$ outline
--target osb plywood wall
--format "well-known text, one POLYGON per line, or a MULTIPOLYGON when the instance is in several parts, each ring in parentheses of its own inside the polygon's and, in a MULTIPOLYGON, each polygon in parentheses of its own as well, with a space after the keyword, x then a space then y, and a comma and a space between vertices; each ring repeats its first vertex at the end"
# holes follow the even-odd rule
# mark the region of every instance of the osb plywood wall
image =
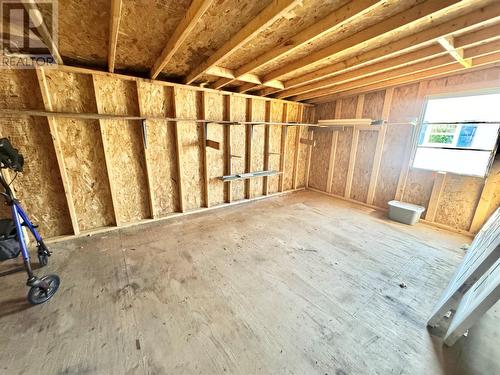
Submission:
MULTIPOLYGON (((168 121, 157 119, 147 119, 147 145, 144 141, 142 125, 140 120, 28 117, 9 118, 1 116, 0 121, 0 136, 10 138, 12 142, 25 156, 25 171, 14 182, 15 191, 34 222, 39 223, 41 233, 48 237, 76 234, 104 227, 125 225, 147 219, 164 217, 173 213, 193 210, 303 187, 306 179, 307 147, 299 143, 298 135, 304 138, 308 136, 306 127, 270 125, 224 125, 212 122, 205 124, 194 121, 168 121), (224 183, 218 178, 224 175, 265 170, 280 170, 280 164, 284 167, 282 176, 224 183), (219 150, 205 146, 206 139, 219 142, 219 150)), ((242 121, 281 121, 299 122, 306 118, 305 105, 189 87, 82 70, 1 70, 0 107, 7 109, 157 117, 242 121)))
POLYGON ((496 68, 442 78, 340 99, 331 103, 321 104, 316 107, 316 119, 345 118, 367 118, 388 120, 387 125, 375 127, 345 127, 342 131, 327 129, 314 129, 315 145, 312 149, 311 162, 308 186, 334 195, 382 208, 387 208, 387 202, 396 199, 424 206, 426 210, 423 216, 426 220, 445 227, 461 231, 475 233, 500 204, 500 158, 498 154, 488 179, 446 173, 445 175, 430 171, 415 169, 410 167, 417 128, 409 123, 419 118, 423 109, 424 100, 428 95, 473 91, 500 81, 500 69, 496 68))

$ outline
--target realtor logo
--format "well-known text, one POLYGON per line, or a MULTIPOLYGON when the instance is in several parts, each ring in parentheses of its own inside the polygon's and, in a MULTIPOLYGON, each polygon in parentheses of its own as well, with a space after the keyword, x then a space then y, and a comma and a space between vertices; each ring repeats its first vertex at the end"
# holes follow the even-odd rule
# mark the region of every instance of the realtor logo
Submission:
POLYGON ((13 0, 0 0, 0 29, 2 44, 2 53, 0 59, 0 68, 23 69, 53 65, 60 58, 57 51, 58 0, 13 0))

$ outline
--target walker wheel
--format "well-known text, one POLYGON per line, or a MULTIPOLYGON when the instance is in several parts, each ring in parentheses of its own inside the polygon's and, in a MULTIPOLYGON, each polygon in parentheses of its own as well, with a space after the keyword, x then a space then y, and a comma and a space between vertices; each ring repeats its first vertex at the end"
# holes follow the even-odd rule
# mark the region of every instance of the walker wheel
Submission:
POLYGON ((48 263, 48 255, 46 254, 39 254, 38 257, 39 263, 42 267, 47 265, 48 263))
POLYGON ((38 283, 30 288, 28 295, 28 300, 31 304, 36 305, 41 304, 49 300, 57 291, 59 287, 60 283, 60 278, 56 275, 52 275, 44 276, 38 283))

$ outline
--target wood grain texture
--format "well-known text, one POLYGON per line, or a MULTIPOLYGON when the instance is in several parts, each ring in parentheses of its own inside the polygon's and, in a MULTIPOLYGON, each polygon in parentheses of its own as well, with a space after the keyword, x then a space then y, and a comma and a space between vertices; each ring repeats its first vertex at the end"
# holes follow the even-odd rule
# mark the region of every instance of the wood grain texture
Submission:
MULTIPOLYGON (((225 149, 224 136, 224 125, 212 123, 207 124, 207 139, 215 141, 220 143, 220 149, 216 150, 211 148, 206 148, 207 158, 207 170, 210 206, 224 203, 224 182, 218 178, 224 175, 225 164, 224 147, 225 149)), ((210 93, 205 93, 205 113, 206 119, 213 120, 223 120, 224 116, 224 98, 222 94, 210 93)))
POLYGON ((385 90, 380 90, 382 91, 378 91, 371 93, 365 94, 362 118, 370 118, 374 120, 382 118, 382 113, 384 102, 385 90))
MULTIPOLYGON (((114 215, 106 168, 101 167, 105 164, 103 146, 100 134, 99 123, 94 120, 84 120, 60 118, 57 122, 57 128, 70 186, 74 200, 74 205, 80 230, 87 230, 114 224, 114 215)), ((45 71, 48 89, 54 111, 83 112, 97 112, 91 77, 86 75, 58 72, 49 70, 45 71)))
POLYGON ((427 208, 429 203, 430 198, 432 193, 433 183, 433 172, 431 171, 416 169, 411 168, 409 172, 403 196, 403 201, 419 205, 427 208))
POLYGON ((452 174, 447 174, 446 181, 437 206, 435 221, 439 223, 447 225, 454 228, 468 230, 472 221, 476 207, 479 201, 481 193, 484 183, 484 179, 476 177, 469 177, 452 174))
POLYGON ((355 200, 362 202, 366 202, 373 163, 373 158, 376 148, 378 132, 374 131, 360 131, 358 142, 358 148, 354 167, 353 180, 350 197, 355 200))
MULTIPOLYGON (((264 137, 265 133, 265 125, 253 125, 252 144, 252 148, 251 171, 259 171, 264 170, 264 145, 265 141, 264 137)), ((265 121, 265 101, 256 99, 252 101, 252 121, 265 121)), ((263 193, 263 178, 255 178, 250 180, 250 191, 251 197, 261 196, 263 193)))
MULTIPOLYGON (((279 155, 281 147, 281 137, 282 127, 277 125, 270 125, 269 136, 270 137, 269 142, 270 151, 269 164, 269 169, 279 171, 280 165, 280 157, 279 155)), ((283 115, 283 104, 276 102, 271 102, 271 111, 270 118, 272 122, 281 122, 283 115)), ((274 193, 278 192, 279 188, 279 176, 272 176, 268 178, 269 184, 269 193, 274 193)))
POLYGON ((284 165, 284 172, 283 191, 291 190, 293 186, 293 176, 295 153, 295 148, 296 138, 299 133, 299 128, 296 126, 289 126, 287 131, 285 164, 284 165))
POLYGON ((334 173, 332 179, 331 193, 341 196, 344 194, 346 185, 348 170, 350 153, 353 133, 353 128, 347 128, 343 131, 339 131, 338 134, 336 151, 334 167, 334 173))
MULTIPOLYGON (((46 118, 29 118, 16 119, 0 118, 0 128, 2 137, 8 137, 14 146, 24 155, 25 160, 24 173, 19 176, 14 185, 18 198, 33 222, 40 224, 40 232, 43 236, 50 237, 72 233, 72 228, 61 179, 57 167, 57 163, 53 145, 46 118)), ((4 89, 0 91, 0 102, 3 108, 19 108, 44 110, 43 102, 41 97, 35 72, 31 70, 11 70, 3 69, 0 75, 0 84, 4 89)))
POLYGON ((332 139, 332 131, 319 128, 314 130, 314 137, 315 145, 312 149, 310 170, 309 173, 309 186, 322 191, 326 191, 327 177, 327 173, 330 156, 331 143, 332 139))
MULTIPOLYGON (((202 148, 200 142, 202 138, 203 125, 193 122, 187 122, 183 121, 178 123, 178 128, 177 128, 179 140, 182 170, 184 209, 189 210, 201 207, 203 203, 202 201, 204 181, 202 157, 202 148)), ((175 102, 177 115, 180 118, 186 118, 190 119, 197 118, 199 102, 195 92, 187 89, 176 88, 175 102)))
MULTIPOLYGON (((245 125, 236 125, 230 127, 231 137, 231 154, 240 157, 233 157, 231 160, 233 174, 238 173, 244 173, 246 164, 246 130, 245 125)), ((231 96, 231 120, 236 121, 246 121, 246 102, 245 98, 237 96, 231 96)), ((232 194, 234 202, 245 198, 245 181, 235 181, 231 183, 232 187, 232 194)))
MULTIPOLYGON (((111 173, 110 177, 117 188, 114 193, 116 197, 116 208, 120 223, 126 223, 136 221, 150 217, 148 197, 145 193, 147 188, 144 153, 141 127, 138 121, 110 120, 101 120, 103 125, 104 145, 111 173)), ((94 76, 94 82, 99 113, 124 114, 138 114, 137 90, 134 82, 121 80, 112 77, 102 76, 94 76)))
MULTIPOLYGON (((175 140, 175 123, 152 120, 147 120, 148 132, 148 146, 146 152, 148 152, 150 161, 150 180, 152 187, 156 212, 160 217, 179 210, 178 178, 176 165, 175 140)), ((142 109, 145 115, 156 116, 172 116, 174 109, 172 108, 173 100, 173 93, 171 88, 155 84, 144 82, 139 82, 139 86, 142 109)))

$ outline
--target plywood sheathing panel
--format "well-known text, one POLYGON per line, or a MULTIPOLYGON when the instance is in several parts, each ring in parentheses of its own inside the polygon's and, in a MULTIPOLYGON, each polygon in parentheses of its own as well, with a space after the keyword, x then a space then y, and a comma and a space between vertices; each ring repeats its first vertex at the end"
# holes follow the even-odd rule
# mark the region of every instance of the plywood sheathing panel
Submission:
POLYGON ((483 217, 481 218, 483 223, 491 216, 500 205, 500 182, 499 184, 500 178, 500 154, 497 154, 496 159, 493 165, 487 185, 487 189, 491 183, 494 186, 490 186, 494 189, 490 200, 488 209, 483 217))
MULTIPOLYGON (((336 62, 355 56, 364 51, 382 46, 388 43, 413 34, 428 28, 431 22, 441 23, 452 19, 479 7, 487 2, 486 0, 480 3, 472 1, 459 2, 446 8, 377 37, 357 44, 353 47, 344 50, 328 58, 323 59, 298 70, 282 76, 281 80, 285 80, 317 70, 336 62)), ((422 3, 422 0, 410 0, 406 1, 388 0, 370 12, 368 17, 358 17, 348 22, 338 30, 333 30, 314 42, 308 44, 291 54, 286 55, 260 69, 255 71, 256 74, 264 75, 276 69, 301 60, 313 53, 338 42, 370 26, 378 23, 394 15, 412 7, 418 3, 422 3)))
MULTIPOLYGON (((246 130, 245 125, 235 125, 230 127, 231 137, 231 154, 238 156, 231 159, 232 167, 232 174, 245 173, 246 159, 246 130)), ((246 99, 243 97, 231 95, 230 103, 231 109, 231 121, 246 121, 246 99)), ((231 183, 232 191, 232 196, 234 201, 240 200, 245 198, 245 181, 234 181, 231 183)))
POLYGON ((295 7, 283 17, 274 22, 272 25, 259 33, 235 52, 221 61, 220 66, 235 69, 248 62, 254 57, 262 54, 290 38, 302 30, 323 18, 332 11, 339 7, 348 0, 309 0, 303 2, 295 7))
MULTIPOLYGON (((104 151, 100 133, 99 122, 95 120, 85 120, 62 118, 57 120, 57 130, 71 190, 78 223, 80 230, 88 230, 114 224, 113 208, 107 171, 103 166, 105 162, 104 151)), ((53 110, 63 112, 96 112, 96 105, 92 77, 87 75, 60 72, 47 69, 45 72, 49 94, 53 110)))
POLYGON ((373 157, 375 153, 378 135, 378 131, 360 131, 358 141, 358 145, 354 167, 353 180, 350 197, 355 200, 362 202, 366 202, 373 163, 373 157))
MULTIPOLYGON (((410 151, 406 149, 408 141, 411 136, 412 129, 412 125, 394 125, 388 124, 383 148, 381 166, 379 172, 379 176, 374 198, 374 205, 381 207, 387 207, 387 202, 395 198, 396 192, 401 171, 403 164, 405 153, 410 151)), ((417 117, 420 108, 416 108, 415 103, 417 99, 418 89, 418 83, 406 86, 400 87, 394 89, 389 119, 390 122, 405 122, 412 118, 417 117)))
POLYGON ((439 199, 436 214, 435 221, 448 226, 464 230, 468 230, 472 221, 476 207, 478 203, 484 184, 484 178, 461 176, 453 174, 447 174, 444 187, 439 199))
POLYGON ((59 51, 65 61, 69 58, 81 64, 96 66, 106 66, 108 54, 109 23, 110 17, 110 2, 105 0, 63 0, 59 2, 58 10, 59 14, 58 21, 59 51))
MULTIPOLYGON (((225 151, 224 130, 225 125, 211 123, 207 125, 207 139, 214 141, 219 142, 220 146, 219 150, 207 147, 206 150, 207 170, 209 194, 209 201, 210 207, 224 202, 224 182, 218 178, 224 175, 225 161, 224 149, 225 151)), ((224 98, 222 94, 207 92, 205 95, 205 113, 206 119, 213 120, 223 120, 224 112, 224 98)))
MULTIPOLYGON (((332 180, 332 185, 331 189, 332 193, 340 196, 344 196, 347 179, 350 155, 353 133, 353 128, 347 128, 343 131, 339 131, 338 134, 333 177, 332 180)), ((341 114, 344 113, 344 108, 342 108, 341 114)))
MULTIPOLYGON (((251 172, 264 170, 264 159, 265 125, 254 125, 253 128, 252 142, 251 163, 251 172)), ((252 99, 252 121, 265 121, 265 109, 266 103, 264 100, 252 99)), ((250 192, 252 198, 263 194, 263 178, 255 178, 250 180, 250 192)))
MULTIPOLYGON (((110 120, 100 120, 103 126, 104 146, 109 168, 111 172, 110 179, 115 187, 113 192, 115 196, 118 219, 120 223, 133 222, 150 217, 150 213, 147 189, 147 179, 141 125, 139 121, 110 120)), ((94 76, 96 99, 100 104, 101 113, 138 115, 137 89, 135 82, 122 80, 109 76, 99 76, 94 76)))
POLYGON ((220 0, 214 2, 197 24, 193 33, 191 33, 182 46, 169 63, 164 67, 164 72, 175 75, 185 75, 200 64, 210 56, 251 20, 272 1, 270 0, 220 0))
MULTIPOLYGON (((299 134, 299 129, 295 126, 289 126, 287 131, 286 148, 284 168, 283 185, 283 191, 290 190, 293 188, 294 168, 296 138, 299 134)), ((298 104, 287 104, 287 122, 299 122, 299 114, 300 112, 298 104)))
POLYGON ((330 156, 332 137, 332 130, 318 128, 314 130, 314 137, 315 145, 312 149, 310 170, 309 173, 309 186, 322 191, 326 191, 327 179, 327 174, 330 156))
POLYGON ((116 56, 117 69, 124 68, 141 71, 149 71, 167 43, 173 32, 185 14, 192 0, 178 0, 174 1, 156 0, 123 0, 122 10, 116 56))
MULTIPOLYGON (((178 178, 176 165, 175 138, 175 123, 168 123, 164 121, 152 120, 147 120, 147 146, 148 160, 150 160, 149 170, 149 177, 153 194, 153 204, 155 208, 156 215, 160 217, 179 210, 178 178)), ((140 90, 141 106, 144 115, 149 116, 172 116, 173 112, 172 103, 172 99, 173 93, 171 88, 156 84, 145 82, 139 82, 138 89, 140 90)))
POLYGON ((434 183, 434 172, 426 170, 414 169, 412 167, 409 171, 402 200, 405 202, 416 204, 427 208, 430 200, 434 183))
MULTIPOLYGON (((306 181, 306 177, 308 161, 308 156, 307 158, 309 147, 307 144, 301 143, 300 140, 304 140, 308 139, 309 133, 307 127, 301 126, 298 131, 299 143, 299 154, 297 160, 298 163, 297 168, 297 183, 296 188, 301 188, 305 187, 306 181)), ((299 116, 299 122, 309 123, 313 123, 315 114, 314 107, 302 107, 299 113, 302 113, 301 119, 299 116)))
MULTIPOLYGON (((187 122, 183 121, 178 123, 178 134, 180 149, 181 165, 183 188, 184 210, 199 208, 203 205, 202 201, 204 181, 202 157, 202 149, 200 141, 202 139, 203 125, 192 122, 187 122)), ((175 104, 177 117, 182 118, 188 118, 192 119, 197 118, 199 105, 197 96, 195 91, 182 88, 176 88, 175 93, 175 104)))
MULTIPOLYGON (((14 184, 16 194, 31 220, 40 225, 39 231, 44 236, 50 237, 72 233, 72 227, 59 170, 47 120, 46 118, 31 117, 27 118, 0 118, 0 136, 9 138, 14 146, 23 154, 25 159, 24 172, 18 176, 14 184)), ((3 69, 0 75, 0 101, 2 108, 19 109, 30 109, 45 110, 35 72, 31 70, 11 70, 3 69)))
POLYGON ((317 105, 316 110, 316 116, 317 116, 316 120, 319 120, 334 119, 337 114, 335 112, 336 102, 331 102, 327 103, 324 103, 317 105))
POLYGON ((355 95, 354 97, 342 98, 341 101, 341 113, 337 116, 341 119, 351 119, 356 117, 356 110, 358 99, 355 95))
POLYGON ((381 119, 384 102, 385 90, 378 91, 371 93, 365 94, 363 109, 363 113, 362 118, 370 118, 374 120, 381 119))
MULTIPOLYGON (((272 170, 279 171, 280 167, 280 157, 279 155, 281 147, 281 137, 282 127, 278 125, 270 125, 269 136, 269 148, 270 152, 269 161, 269 169, 272 170)), ((281 122, 283 119, 283 103, 276 102, 272 101, 271 104, 271 111, 270 118, 272 122, 281 122)), ((274 193, 278 192, 279 188, 279 176, 272 176, 268 178, 269 188, 269 193, 274 193)))

